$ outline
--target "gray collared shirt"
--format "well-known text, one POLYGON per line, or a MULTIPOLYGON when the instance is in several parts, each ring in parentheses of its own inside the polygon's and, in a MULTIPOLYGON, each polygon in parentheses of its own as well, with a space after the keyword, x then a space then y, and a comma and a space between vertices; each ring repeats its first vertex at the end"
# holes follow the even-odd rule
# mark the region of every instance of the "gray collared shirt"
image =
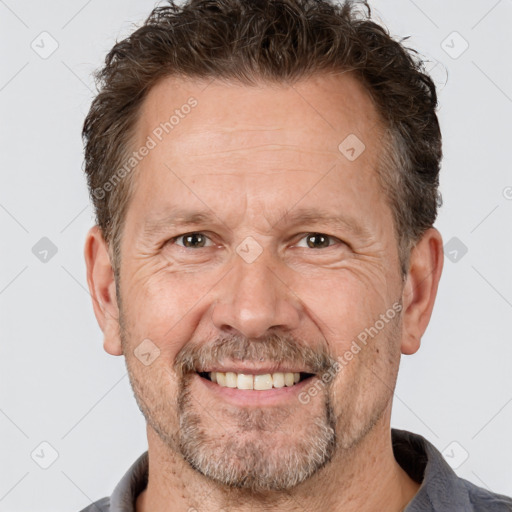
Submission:
MULTIPOLYGON (((458 477, 437 449, 423 437, 403 430, 392 429, 392 437, 394 454, 397 461, 413 480, 421 484, 418 492, 403 512, 512 512, 512 499, 503 495, 496 494, 479 487, 464 479, 458 477)), ((135 512, 135 501, 137 497, 147 485, 148 471, 148 456, 146 452, 137 460, 119 482, 110 498, 104 498, 85 508, 82 512, 135 512)))

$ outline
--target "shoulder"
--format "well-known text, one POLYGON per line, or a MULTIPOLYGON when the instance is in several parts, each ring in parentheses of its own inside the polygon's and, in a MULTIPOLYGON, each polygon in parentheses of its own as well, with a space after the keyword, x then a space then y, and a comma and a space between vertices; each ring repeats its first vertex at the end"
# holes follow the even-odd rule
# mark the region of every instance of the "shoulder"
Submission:
POLYGON ((488 491, 486 489, 479 487, 464 479, 460 479, 467 491, 469 500, 475 512, 512 512, 512 498, 499 494, 488 491))
POLYGON ((110 498, 106 497, 106 498, 101 499, 93 503, 81 511, 79 512, 109 512, 110 510, 110 498))

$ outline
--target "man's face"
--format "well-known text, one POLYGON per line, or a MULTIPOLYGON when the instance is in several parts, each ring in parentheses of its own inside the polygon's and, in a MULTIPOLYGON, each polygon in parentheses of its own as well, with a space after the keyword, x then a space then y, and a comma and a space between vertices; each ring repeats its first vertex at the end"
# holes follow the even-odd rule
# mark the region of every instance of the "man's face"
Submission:
POLYGON ((123 231, 119 288, 123 348, 135 394, 149 425, 171 451, 182 455, 196 470, 223 484, 260 490, 292 488, 353 447, 383 418, 388 417, 400 355, 400 315, 394 314, 403 289, 391 210, 379 185, 376 174, 382 129, 371 101, 356 80, 347 74, 336 77, 316 77, 290 87, 265 85, 257 87, 165 79, 150 91, 141 112, 134 149, 143 146, 150 135, 158 143, 139 164, 123 231), (153 132, 192 96, 198 103, 159 142, 153 132), (209 372, 231 373, 210 381, 209 372), (301 381, 292 385, 290 375, 301 373, 301 381), (332 372, 332 362, 341 361, 341 371, 332 372), (359 350, 346 355, 358 338, 359 350), (270 389, 238 389, 235 385, 270 389))

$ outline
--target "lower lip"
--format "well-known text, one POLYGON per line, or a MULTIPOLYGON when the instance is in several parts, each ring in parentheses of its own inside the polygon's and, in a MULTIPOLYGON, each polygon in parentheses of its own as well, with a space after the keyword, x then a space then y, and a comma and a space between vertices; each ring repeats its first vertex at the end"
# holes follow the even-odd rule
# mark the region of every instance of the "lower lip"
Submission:
POLYGON ((279 388, 272 388, 268 390, 240 390, 237 388, 224 387, 210 381, 196 374, 195 379, 200 381, 201 384, 205 386, 207 390, 217 395, 222 399, 238 406, 259 406, 282 405, 283 402, 288 401, 295 400, 300 403, 298 399, 298 394, 307 386, 312 384, 313 377, 307 378, 292 386, 279 388))

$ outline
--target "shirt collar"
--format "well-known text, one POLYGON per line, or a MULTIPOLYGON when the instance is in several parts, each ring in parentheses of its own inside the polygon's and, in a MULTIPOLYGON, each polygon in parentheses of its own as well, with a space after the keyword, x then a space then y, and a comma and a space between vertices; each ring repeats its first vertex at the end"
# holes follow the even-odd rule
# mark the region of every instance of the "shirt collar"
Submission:
POLYGON ((137 496, 146 488, 148 480, 148 452, 145 452, 136 460, 117 485, 112 494, 110 500, 110 512, 135 512, 135 504, 137 496))
POLYGON ((392 429, 392 439, 395 458, 400 465, 408 474, 414 480, 421 484, 419 490, 407 506, 404 512, 435 512, 457 510, 469 510, 471 504, 466 486, 449 465, 436 447, 420 435, 397 429, 392 429))

